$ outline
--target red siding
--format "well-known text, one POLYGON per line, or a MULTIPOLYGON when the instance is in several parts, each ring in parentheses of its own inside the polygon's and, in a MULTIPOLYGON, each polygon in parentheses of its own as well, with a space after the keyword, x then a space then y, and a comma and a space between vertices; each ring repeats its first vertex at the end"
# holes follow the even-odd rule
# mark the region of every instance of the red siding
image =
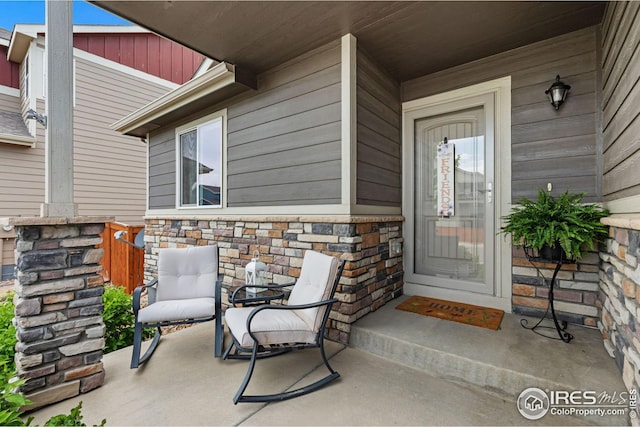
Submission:
POLYGON ((105 54, 104 58, 116 62, 120 63, 120 51, 119 36, 107 35, 104 40, 105 44, 105 54))
POLYGON ((132 34, 74 34, 74 47, 167 80, 180 84, 189 80, 203 60, 202 55, 180 45, 162 38, 154 34, 132 34))
POLYGON ((171 49, 172 43, 165 39, 160 39, 160 42, 158 58, 160 67, 160 77, 168 80, 172 80, 172 64, 171 49))
POLYGON ((4 46, 0 46, 0 85, 18 89, 19 87, 19 64, 9 62, 7 58, 8 48, 4 46))
POLYGON ((134 46, 136 54, 134 56, 134 68, 148 73, 148 58, 149 54, 148 43, 148 38, 143 35, 136 35, 134 38, 134 46))
MULTIPOLYGON (((156 76, 160 76, 160 55, 147 55, 148 61, 148 73, 156 76)), ((153 38, 148 38, 147 43, 147 47, 149 50, 149 52, 159 52, 160 46, 160 38, 155 37, 153 38)))
POLYGON ((105 57, 105 36, 100 36, 98 37, 90 37, 88 40, 88 52, 89 52, 98 56, 105 57))

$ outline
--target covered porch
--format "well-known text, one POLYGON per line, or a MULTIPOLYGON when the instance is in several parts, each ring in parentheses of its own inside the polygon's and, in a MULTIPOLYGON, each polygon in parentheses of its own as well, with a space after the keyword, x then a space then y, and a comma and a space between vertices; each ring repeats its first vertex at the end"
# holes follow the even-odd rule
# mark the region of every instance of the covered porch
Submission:
MULTIPOLYGON (((218 4, 217 13, 197 12, 212 3, 189 3, 194 9, 174 3, 95 2, 99 5, 205 53, 219 63, 174 94, 120 121, 118 131, 145 138, 149 146, 146 279, 153 277, 159 248, 218 243, 227 286, 243 281, 246 262, 258 248, 271 266, 269 279, 279 283, 298 276, 302 251, 313 248, 349 260, 329 338, 346 344, 334 344, 332 360, 344 380, 308 397, 251 410, 221 401, 219 409, 210 403, 235 389, 233 369, 245 370, 211 358, 210 335, 196 337, 200 327, 179 333, 191 338, 192 351, 182 345, 162 353, 144 371, 123 373, 121 352, 105 359, 106 385, 82 399, 101 399, 99 412, 115 397, 113 416, 124 417, 122 424, 134 424, 138 413, 151 424, 216 424, 216 409, 231 414, 222 424, 283 424, 282 409, 307 407, 292 424, 331 424, 321 399, 329 400, 338 424, 428 424, 523 424, 512 402, 524 387, 558 390, 595 390, 619 394, 637 385, 639 359, 635 335, 638 294, 638 179, 631 166, 638 157, 637 142, 629 136, 638 125, 636 76, 623 75, 631 40, 621 40, 638 15, 634 3, 606 6, 602 3, 563 3, 559 15, 555 4, 510 2, 498 13, 498 3, 337 3, 298 4, 286 12, 253 2, 260 10, 247 13, 248 3, 218 4), (477 162, 495 161, 495 175, 474 174, 481 184, 473 194, 487 200, 486 209, 475 216, 488 223, 478 247, 499 249, 479 258, 487 268, 476 269, 489 289, 484 294, 466 289, 448 294, 484 305, 483 295, 499 298, 500 307, 523 314, 544 312, 545 299, 540 276, 518 264, 518 254, 494 234, 513 200, 553 181, 555 190, 587 191, 587 201, 603 202, 613 211, 611 243, 564 277, 566 320, 589 327, 571 329, 576 338, 570 345, 536 336, 521 328, 516 317, 508 314, 500 331, 492 332, 401 313, 394 309, 399 294, 439 292, 440 272, 421 272, 412 265, 419 250, 412 227, 421 219, 414 204, 406 204, 418 183, 427 182, 432 170, 412 171, 419 145, 403 125, 408 113, 419 107, 414 123, 442 114, 423 103, 425 99, 470 88, 483 91, 464 96, 488 101, 478 122, 496 126, 496 150, 477 162), (180 139, 197 128, 219 123, 219 150, 225 156, 222 198, 214 208, 187 200, 181 192, 193 183, 181 175, 180 139), (542 95, 556 73, 572 76, 574 100, 555 113, 542 95), (252 33, 260 25, 246 18, 262 19, 266 9, 283 19, 252 33), (452 33, 448 17, 459 18, 461 32, 452 33), (208 412, 185 421, 191 406, 208 412), (197 15, 216 21, 184 26, 197 15), (178 397, 168 372, 183 382, 178 397), (499 80, 506 82, 497 89, 477 85, 499 80), (311 25, 300 25, 304 18, 324 17, 311 25), (400 357, 393 363, 361 351, 388 357, 400 357), (162 412, 162 421, 152 417, 175 404, 175 411, 162 412), (318 407, 322 420, 309 421, 318 407), (139 397, 148 396, 149 411, 139 397), (197 84, 211 82, 204 92, 197 84)), ((585 423, 585 419, 544 419, 549 424, 585 423)), ((303 362, 298 377, 313 375, 313 362, 303 362)), ((110 414, 98 415, 85 404, 87 421, 94 422, 110 414)), ((291 355, 267 363, 288 365, 291 355)), ((263 380, 270 386, 282 380, 279 376, 263 380)), ((604 424, 620 424, 627 420, 607 420, 604 424)), ((442 240, 460 236, 441 233, 442 240)))
MULTIPOLYGON (((37 424, 82 402, 82 411, 85 423, 97 423, 105 417, 108 425, 498 425, 626 425, 626 417, 584 417, 547 415, 534 422, 521 417, 516 405, 518 394, 527 387, 555 390, 593 390, 611 395, 623 393, 625 389, 614 362, 605 351, 598 331, 573 327, 576 338, 570 345, 538 336, 519 326, 520 316, 506 315, 498 332, 395 310, 395 306, 406 297, 400 297, 354 324, 350 346, 330 342, 327 348, 331 364, 342 375, 339 380, 314 393, 289 401, 266 404, 232 404, 232 398, 246 371, 246 362, 213 358, 213 324, 202 324, 167 335, 152 359, 138 370, 129 370, 130 347, 104 356, 106 376, 104 386, 87 394, 33 412, 37 424)), ((302 351, 259 361, 251 388, 259 393, 292 388, 298 381, 306 382, 323 373, 318 354, 302 351)))

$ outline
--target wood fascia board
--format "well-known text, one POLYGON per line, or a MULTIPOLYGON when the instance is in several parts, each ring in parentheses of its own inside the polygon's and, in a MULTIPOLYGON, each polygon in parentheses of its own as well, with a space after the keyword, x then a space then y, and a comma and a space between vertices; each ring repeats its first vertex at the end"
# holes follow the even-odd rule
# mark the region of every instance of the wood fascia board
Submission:
POLYGON ((9 46, 8 52, 7 54, 8 60, 19 64, 23 61, 29 49, 31 42, 35 39, 36 35, 33 35, 20 32, 19 33, 16 29, 13 33, 9 46))
POLYGON ((26 146, 31 148, 35 147, 36 139, 34 138, 20 136, 7 134, 0 134, 0 143, 4 143, 14 145, 26 146))
POLYGON ((238 83, 253 89, 257 87, 255 76, 239 70, 233 65, 223 62, 208 70, 202 75, 182 85, 111 125, 112 129, 127 135, 140 136, 135 131, 145 126, 151 130, 158 127, 151 122, 169 113, 177 110, 196 100, 200 99, 232 84, 238 83))

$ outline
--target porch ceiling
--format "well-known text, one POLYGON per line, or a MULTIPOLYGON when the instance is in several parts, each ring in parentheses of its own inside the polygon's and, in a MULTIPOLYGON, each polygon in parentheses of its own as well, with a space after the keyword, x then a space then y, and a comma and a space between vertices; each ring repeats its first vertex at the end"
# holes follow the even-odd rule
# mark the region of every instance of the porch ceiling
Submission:
POLYGON ((400 81, 404 81, 599 23, 604 12, 604 2, 460 2, 456 1, 396 2, 347 2, 201 1, 137 1, 89 0, 94 4, 170 39, 174 40, 216 60, 229 62, 257 74, 348 33, 354 34, 363 48, 400 81))

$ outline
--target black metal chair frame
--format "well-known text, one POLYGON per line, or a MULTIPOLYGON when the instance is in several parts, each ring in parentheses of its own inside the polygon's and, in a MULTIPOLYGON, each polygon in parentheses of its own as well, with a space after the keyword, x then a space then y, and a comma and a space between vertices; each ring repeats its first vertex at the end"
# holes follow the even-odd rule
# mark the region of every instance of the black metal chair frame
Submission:
POLYGON ((136 287, 133 294, 133 310, 135 318, 134 328, 133 351, 130 368, 137 368, 152 356, 159 343, 162 334, 161 327, 205 322, 215 320, 215 329, 214 356, 219 358, 222 352, 224 329, 221 320, 222 315, 221 306, 221 279, 217 280, 215 286, 215 314, 211 317, 192 319, 186 319, 175 321, 149 322, 138 322, 138 315, 142 292, 146 288, 148 291, 149 304, 155 301, 155 292, 158 279, 154 278, 149 284, 136 287), (155 334, 151 342, 149 347, 144 354, 140 357, 144 328, 156 328, 155 334))
MULTIPOLYGON (((235 337, 231 334, 232 341, 223 354, 223 359, 249 359, 249 365, 245 377, 233 399, 234 404, 249 402, 269 402, 286 400, 304 395, 314 391, 334 380, 339 378, 340 374, 332 368, 325 353, 324 344, 326 324, 330 314, 332 304, 338 301, 334 297, 346 261, 341 260, 329 295, 329 299, 313 303, 301 305, 274 305, 266 304, 255 307, 247 319, 247 331, 253 339, 253 347, 242 347, 235 337), (245 395, 244 393, 251 379, 255 366, 256 360, 286 353, 290 351, 316 347, 320 349, 323 362, 329 371, 328 375, 310 384, 297 389, 275 394, 261 395, 245 395), (264 310, 299 310, 318 307, 327 306, 314 343, 293 343, 263 346, 251 330, 252 319, 260 312, 264 310), (235 353, 230 352, 235 346, 235 353)), ((269 285, 269 289, 291 286, 291 283, 282 285, 269 285)))

